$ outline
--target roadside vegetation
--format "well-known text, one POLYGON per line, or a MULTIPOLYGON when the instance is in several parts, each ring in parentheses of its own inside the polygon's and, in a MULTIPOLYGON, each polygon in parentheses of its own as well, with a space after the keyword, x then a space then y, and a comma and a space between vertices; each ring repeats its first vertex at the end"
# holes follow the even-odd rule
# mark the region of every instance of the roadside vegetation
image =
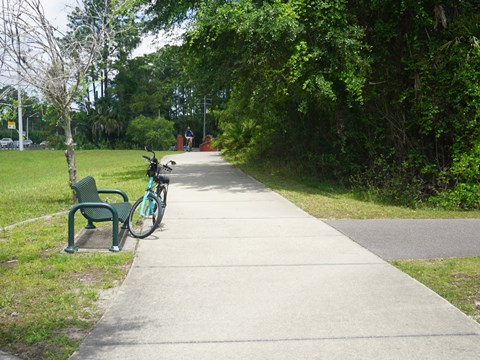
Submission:
MULTIPOLYGON (((67 210, 72 206, 72 193, 69 188, 64 151, 0 151, 0 198, 2 202, 0 215, 0 350, 17 355, 23 359, 67 359, 79 345, 82 339, 100 318, 116 288, 121 284, 129 269, 134 257, 132 252, 111 253, 107 252, 66 254, 63 250, 67 244, 67 210), (13 224, 50 214, 56 215, 11 227, 13 224)), ((145 162, 141 157, 142 151, 77 151, 79 178, 93 174, 99 187, 114 187, 122 189, 133 199, 141 195, 145 185, 145 162)), ((78 211, 75 220, 75 229, 81 229, 86 223, 78 211)), ((159 158, 166 153, 158 153, 159 158)))
POLYGON ((413 207, 427 203, 446 209, 478 210, 480 201, 480 131, 478 126, 480 110, 480 6, 478 0, 465 0, 460 2, 332 0, 315 2, 303 0, 269 1, 209 1, 183 0, 106 2, 98 0, 81 1, 69 11, 67 33, 63 34, 43 17, 39 0, 9 0, 0 17, 4 59, 0 75, 10 79, 17 76, 36 90, 18 94, 16 86, 0 86, 0 137, 18 137, 8 124, 16 121, 19 95, 22 100, 26 133, 36 143, 46 139, 51 147, 68 149, 70 164, 74 165, 74 149, 133 149, 148 144, 158 149, 169 149, 189 125, 194 130, 194 147, 202 143, 204 134, 212 135, 224 151, 242 151, 264 158, 301 162, 309 176, 322 177, 327 174, 337 182, 360 186, 379 195, 390 204, 413 207), (143 35, 176 30, 176 41, 149 54, 133 56, 143 35), (18 46, 14 32, 30 35, 18 46), (34 31, 28 31, 31 23, 45 24, 34 31), (66 82, 63 86, 48 86, 57 83, 59 78, 66 82), (18 58, 24 59, 24 66, 16 68, 18 58), (48 56, 53 52, 63 57, 48 56))
POLYGON ((382 193, 373 189, 369 189, 342 184, 309 175, 303 170, 301 164, 270 160, 264 161, 257 159, 252 160, 241 156, 229 157, 229 160, 254 177, 317 218, 324 219, 369 219, 392 218, 415 219, 456 218, 480 218, 480 210, 465 211, 461 210, 446 210, 437 208, 428 204, 417 203, 415 207, 410 207, 394 205, 383 197, 382 193))

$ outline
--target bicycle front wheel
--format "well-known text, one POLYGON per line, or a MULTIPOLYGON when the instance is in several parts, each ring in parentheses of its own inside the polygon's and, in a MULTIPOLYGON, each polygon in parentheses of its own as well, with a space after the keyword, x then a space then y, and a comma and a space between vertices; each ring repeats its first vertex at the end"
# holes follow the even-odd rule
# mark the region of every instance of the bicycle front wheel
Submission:
POLYGON ((162 207, 162 211, 160 216, 160 220, 159 222, 160 224, 162 220, 166 209, 167 191, 165 187, 162 187, 159 191, 157 188, 157 197, 162 207))
POLYGON ((130 233, 137 238, 144 238, 152 234, 159 225, 162 217, 163 217, 163 207, 154 194, 149 193, 144 202, 144 197, 139 198, 133 205, 128 218, 128 225, 130 233))

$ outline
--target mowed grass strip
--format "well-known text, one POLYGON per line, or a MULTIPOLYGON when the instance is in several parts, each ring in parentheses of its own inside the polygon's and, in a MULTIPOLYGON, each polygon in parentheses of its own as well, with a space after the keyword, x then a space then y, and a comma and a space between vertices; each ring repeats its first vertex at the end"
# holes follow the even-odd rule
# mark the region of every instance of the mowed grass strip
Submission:
POLYGON ((429 207, 410 208, 392 205, 381 201, 369 192, 346 187, 336 183, 320 180, 310 177, 303 176, 294 169, 285 164, 267 162, 255 163, 245 163, 241 161, 231 161, 244 171, 294 203, 313 216, 322 219, 439 219, 466 218, 480 218, 480 211, 452 211, 440 210, 429 207))
POLYGON ((392 264, 419 281, 453 304, 478 322, 480 322, 480 257, 466 257, 464 258, 430 259, 426 260, 412 260, 392 261, 392 264))

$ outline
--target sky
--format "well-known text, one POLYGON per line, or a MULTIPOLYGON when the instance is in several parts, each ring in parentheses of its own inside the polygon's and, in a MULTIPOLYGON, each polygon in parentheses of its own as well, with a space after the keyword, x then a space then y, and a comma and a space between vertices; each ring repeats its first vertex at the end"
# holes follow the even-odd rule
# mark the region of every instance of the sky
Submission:
MULTIPOLYGON (((45 12, 47 19, 54 25, 58 26, 62 30, 66 30, 67 19, 67 15, 71 10, 71 9, 77 2, 77 0, 40 0, 45 12)), ((152 36, 146 37, 139 47, 133 52, 132 57, 140 56, 144 54, 150 53, 155 51, 168 41, 163 33, 158 36, 152 36)))
POLYGON ((58 25, 62 29, 66 29, 67 17, 67 13, 70 11, 67 6, 73 6, 76 4, 76 0, 40 0, 41 3, 45 11, 45 14, 48 20, 53 24, 58 25))

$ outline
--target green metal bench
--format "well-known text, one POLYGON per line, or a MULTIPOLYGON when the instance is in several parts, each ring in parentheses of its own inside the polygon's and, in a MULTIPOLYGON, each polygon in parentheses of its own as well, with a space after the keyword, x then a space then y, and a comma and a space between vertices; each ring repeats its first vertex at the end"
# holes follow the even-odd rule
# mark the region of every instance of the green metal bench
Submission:
POLYGON ((101 222, 112 221, 113 224, 112 229, 113 236, 112 245, 108 250, 116 252, 121 250, 118 240, 118 223, 121 222, 123 223, 122 229, 126 229, 128 216, 132 205, 128 201, 128 197, 125 192, 117 189, 97 189, 95 180, 92 176, 87 176, 73 185, 72 188, 76 193, 78 201, 70 210, 68 218, 68 245, 65 249, 66 252, 73 253, 79 248, 74 245, 74 218, 76 211, 80 210, 82 214, 88 221, 86 229, 95 229, 94 222, 101 222), (118 194, 122 196, 124 201, 119 203, 114 203, 110 204, 105 202, 100 199, 99 194, 118 194))

